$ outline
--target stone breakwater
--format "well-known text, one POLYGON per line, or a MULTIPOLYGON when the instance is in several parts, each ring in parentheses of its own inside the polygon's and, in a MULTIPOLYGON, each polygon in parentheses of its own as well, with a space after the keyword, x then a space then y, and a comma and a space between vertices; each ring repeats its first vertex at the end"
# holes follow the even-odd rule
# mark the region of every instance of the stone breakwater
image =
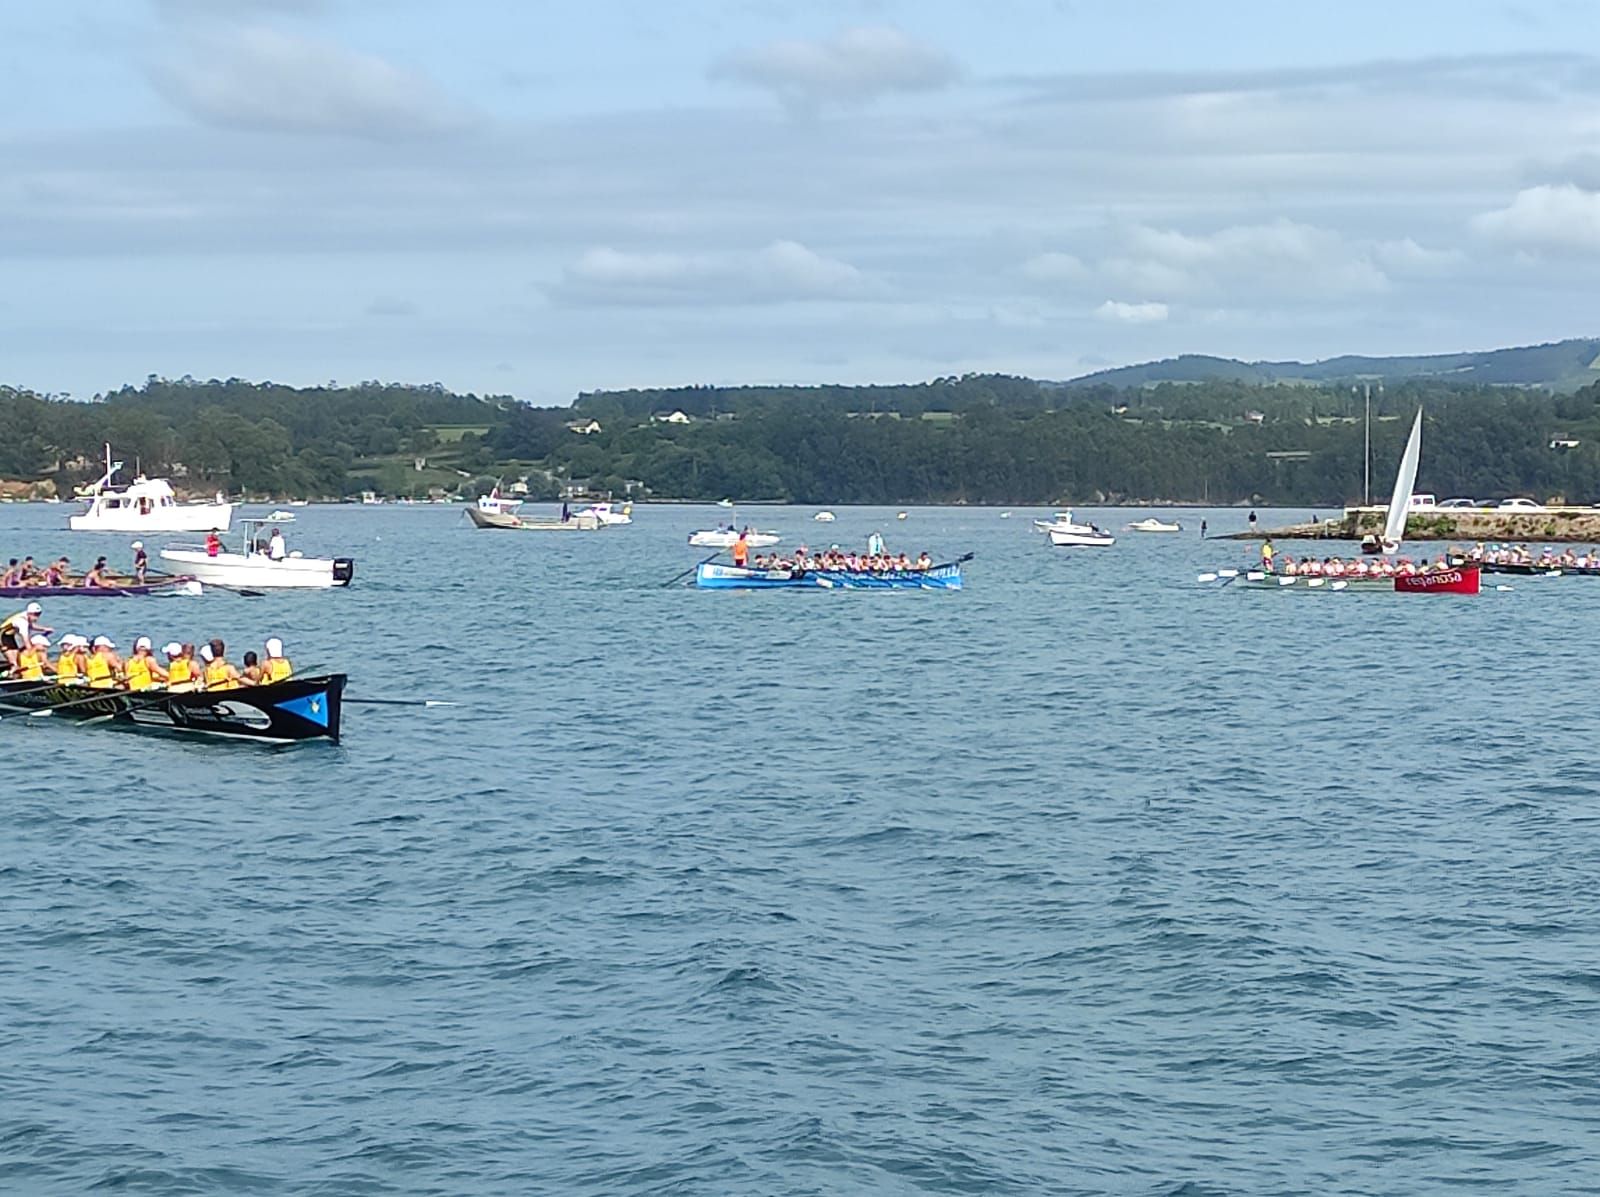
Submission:
MULTIPOLYGON (((1585 507, 1552 507, 1539 511, 1457 510, 1424 510, 1413 513, 1406 522, 1406 541, 1423 541, 1600 543, 1600 509, 1585 507)), ((1360 540, 1365 534, 1381 534, 1385 517, 1384 507, 1346 509, 1343 517, 1228 534, 1218 539, 1257 540, 1360 540)))

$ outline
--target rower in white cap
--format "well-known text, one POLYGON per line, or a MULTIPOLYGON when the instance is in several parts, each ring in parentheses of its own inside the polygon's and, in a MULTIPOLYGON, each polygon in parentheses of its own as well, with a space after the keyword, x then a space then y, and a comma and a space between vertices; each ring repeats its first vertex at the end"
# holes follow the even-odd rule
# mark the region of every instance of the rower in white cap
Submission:
POLYGON ((166 645, 163 650, 168 659, 168 690, 180 692, 194 690, 198 679, 198 669, 194 660, 194 645, 175 642, 166 645))
POLYGON ((125 664, 125 674, 127 689, 134 691, 146 690, 167 681, 168 675, 152 652, 152 642, 148 637, 140 636, 135 642, 133 653, 125 664))
POLYGON ((16 673, 23 681, 44 681, 48 673, 54 672, 49 656, 49 639, 41 634, 35 634, 31 637, 29 646, 19 653, 16 673))
POLYGON ((265 641, 265 659, 262 664, 262 684, 268 684, 289 680, 293 675, 292 663, 284 656, 284 646, 281 639, 274 637, 265 641))
POLYGON ((108 637, 101 635, 94 638, 91 654, 86 667, 86 677, 90 688, 111 689, 115 688, 123 670, 123 663, 115 651, 115 645, 108 637))
POLYGON ((80 684, 84 681, 88 658, 88 640, 78 634, 70 633, 60 638, 61 653, 57 663, 57 679, 59 683, 71 685, 80 684))

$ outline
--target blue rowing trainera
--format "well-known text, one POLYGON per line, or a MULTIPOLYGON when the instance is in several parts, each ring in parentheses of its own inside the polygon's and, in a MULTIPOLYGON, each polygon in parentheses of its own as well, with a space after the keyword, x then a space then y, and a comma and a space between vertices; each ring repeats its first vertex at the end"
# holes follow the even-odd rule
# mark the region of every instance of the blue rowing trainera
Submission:
POLYGON ((805 568, 759 568, 703 563, 697 567, 695 582, 697 587, 708 589, 864 589, 957 590, 962 588, 961 562, 957 561, 920 570, 870 572, 805 568))

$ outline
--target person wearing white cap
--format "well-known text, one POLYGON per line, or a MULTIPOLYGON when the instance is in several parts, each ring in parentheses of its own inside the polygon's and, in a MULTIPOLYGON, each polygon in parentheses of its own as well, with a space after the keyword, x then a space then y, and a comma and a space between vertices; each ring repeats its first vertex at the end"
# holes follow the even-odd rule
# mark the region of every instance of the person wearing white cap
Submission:
POLYGON ((15 674, 20 653, 31 644, 32 637, 37 634, 49 635, 54 630, 39 623, 42 609, 37 602, 30 602, 25 609, 10 616, 0 623, 0 648, 4 651, 8 668, 15 674))
POLYGON ((144 691, 167 681, 168 675, 153 654, 151 639, 141 635, 135 642, 133 654, 127 660, 124 667, 127 688, 132 691, 144 691))
POLYGON ((16 675, 25 681, 45 681, 47 673, 53 673, 54 669, 49 658, 49 639, 41 634, 35 634, 31 637, 29 646, 19 653, 16 675))
POLYGON ((133 541, 131 547, 133 551, 133 574, 137 584, 145 584, 148 565, 148 556, 141 541, 133 541))
POLYGON ((114 689, 123 672, 123 663, 115 651, 115 645, 109 638, 102 635, 95 637, 85 671, 88 684, 91 688, 104 689, 114 689))
POLYGON ((284 646, 281 639, 274 637, 266 640, 264 647, 266 656, 262 666, 262 683, 267 684, 289 680, 293 675, 293 667, 284 654, 284 646))
POLYGON ((173 642, 165 646, 163 650, 169 661, 167 686, 170 691, 188 691, 196 689, 200 672, 195 663, 195 652, 193 644, 173 642))
POLYGON ((81 684, 85 678, 88 660, 88 640, 80 635, 69 633, 61 638, 61 653, 57 663, 57 679, 59 683, 71 685, 81 684))

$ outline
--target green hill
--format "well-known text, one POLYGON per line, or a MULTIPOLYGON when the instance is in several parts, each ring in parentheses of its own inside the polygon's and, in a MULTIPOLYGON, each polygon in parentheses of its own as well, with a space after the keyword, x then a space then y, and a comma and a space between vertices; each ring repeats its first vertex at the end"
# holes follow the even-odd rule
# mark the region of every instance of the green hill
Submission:
POLYGON ((1466 384, 1531 387, 1566 393, 1600 380, 1600 338, 1585 338, 1532 346, 1453 354, 1382 357, 1348 355, 1307 363, 1295 361, 1244 361, 1195 354, 1095 372, 1060 384, 1067 387, 1108 386, 1120 389, 1146 387, 1162 383, 1190 383, 1228 381, 1255 383, 1335 383, 1349 381, 1441 380, 1466 384))

